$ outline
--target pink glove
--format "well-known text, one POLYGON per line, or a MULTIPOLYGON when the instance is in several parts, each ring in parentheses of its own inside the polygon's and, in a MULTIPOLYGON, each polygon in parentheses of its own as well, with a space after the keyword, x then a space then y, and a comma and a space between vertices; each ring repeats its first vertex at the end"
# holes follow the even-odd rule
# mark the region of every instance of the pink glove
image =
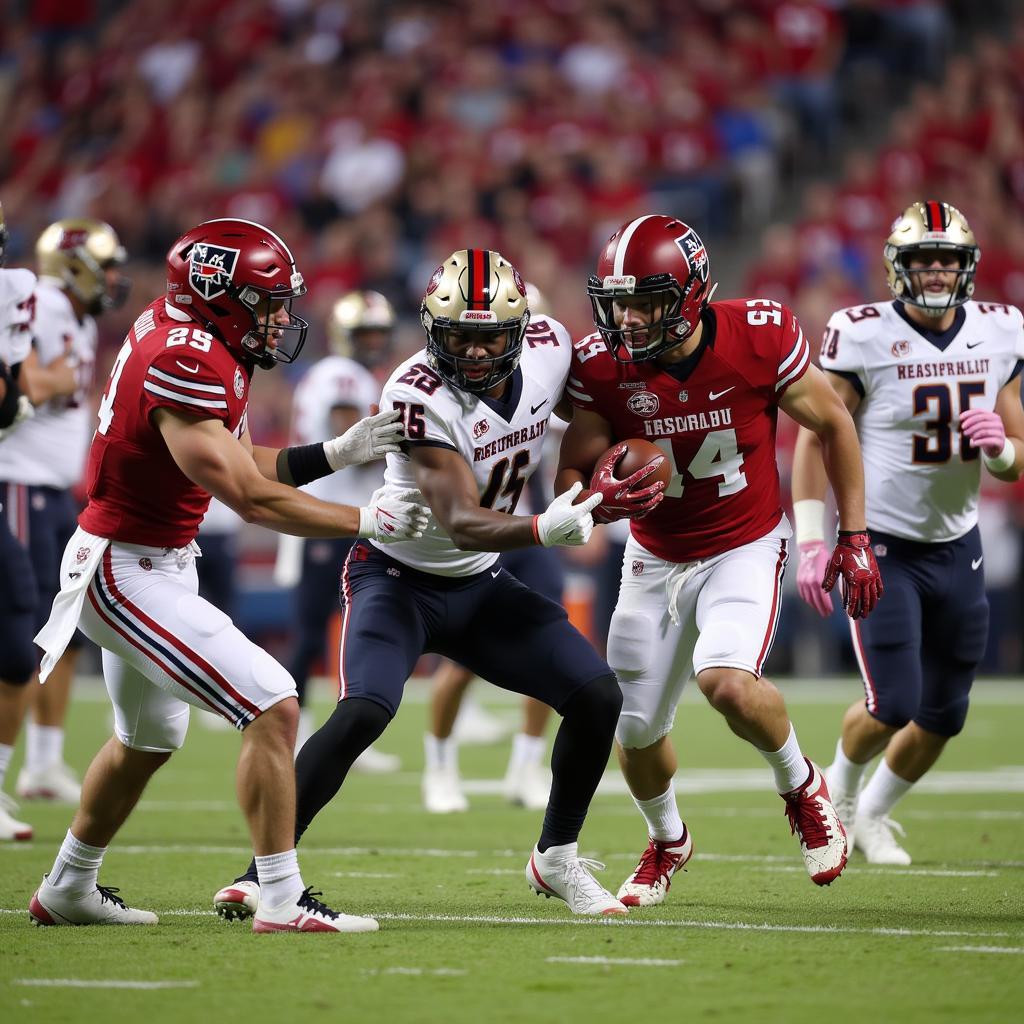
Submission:
POLYGON ((973 408, 969 408, 960 414, 960 423, 962 432, 975 448, 981 448, 982 452, 990 458, 996 458, 1001 454, 1006 440, 1005 428, 1000 416, 996 412, 973 408))
POLYGON ((799 562, 797 572, 797 584, 800 597, 823 617, 827 617, 832 613, 833 605, 831 596, 822 590, 822 581, 832 556, 822 540, 804 541, 799 544, 799 562))

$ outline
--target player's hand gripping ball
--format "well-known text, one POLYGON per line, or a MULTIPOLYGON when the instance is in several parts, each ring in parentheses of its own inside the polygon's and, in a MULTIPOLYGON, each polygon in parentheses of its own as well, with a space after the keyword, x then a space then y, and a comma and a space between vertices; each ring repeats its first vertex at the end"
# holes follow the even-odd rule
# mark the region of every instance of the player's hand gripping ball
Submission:
POLYGON ((590 489, 583 492, 580 499, 590 494, 602 493, 602 502, 593 512, 594 522, 607 523, 623 519, 638 519, 650 513, 664 498, 664 491, 671 478, 671 465, 663 452, 653 443, 637 438, 631 438, 614 445, 601 456, 596 464, 590 483, 590 489))

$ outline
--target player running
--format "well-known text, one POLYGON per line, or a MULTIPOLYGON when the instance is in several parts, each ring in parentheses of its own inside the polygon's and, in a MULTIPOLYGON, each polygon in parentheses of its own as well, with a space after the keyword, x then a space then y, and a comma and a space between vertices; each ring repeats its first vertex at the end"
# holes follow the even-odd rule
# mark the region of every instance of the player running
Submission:
MULTIPOLYGON (((870 622, 850 622, 853 644, 863 678, 866 699, 851 706, 844 716, 834 761, 826 773, 836 808, 856 848, 875 864, 911 864, 911 856, 895 839, 888 813, 937 760, 948 740, 964 728, 970 692, 988 637, 988 610, 977 521, 982 462, 997 480, 1016 481, 1024 469, 1024 417, 1019 376, 1024 364, 1022 313, 1015 307, 972 300, 979 249, 963 213, 944 201, 912 203, 894 223, 883 252, 892 301, 836 311, 828 322, 820 359, 832 386, 854 416, 865 458, 868 520, 875 552, 885 572, 888 599, 870 622), (884 749, 886 756, 858 796, 867 764, 884 749)), ((824 616, 831 612, 831 599, 818 586, 826 555, 823 500, 827 490, 817 438, 801 429, 792 473, 800 563, 798 581, 801 597, 824 616)))
POLYGON ((649 846, 617 894, 627 906, 662 903, 673 875, 692 855, 692 839, 678 812, 672 781, 678 763, 669 735, 683 687, 690 674, 733 732, 753 745, 770 766, 813 882, 827 885, 844 870, 847 842, 820 770, 803 755, 780 692, 761 675, 776 632, 791 526, 782 509, 775 452, 776 421, 779 407, 820 436, 840 509, 841 534, 829 568, 828 586, 843 577, 846 607, 853 618, 869 614, 882 588, 865 531, 862 470, 856 433, 850 416, 810 360, 809 346, 793 313, 778 302, 757 298, 710 303, 712 292, 707 251, 694 229, 668 216, 647 215, 617 230, 603 250, 589 288, 598 332, 576 343, 568 391, 577 410, 563 441, 556 490, 589 478, 601 454, 617 440, 638 437, 654 442, 671 462, 673 473, 662 503, 650 511, 630 493, 601 505, 603 519, 633 518, 623 563, 620 596, 609 628, 608 659, 620 679, 624 700, 616 735, 622 770, 649 832, 649 846))
POLYGON ((156 914, 132 908, 96 879, 107 847, 134 807, 151 776, 185 740, 190 704, 221 715, 243 733, 238 770, 238 797, 250 829, 263 888, 254 931, 376 931, 376 921, 335 913, 303 884, 294 847, 294 779, 292 763, 298 708, 294 683, 287 671, 242 633, 224 613, 197 595, 195 532, 213 494, 251 523, 311 537, 358 535, 388 542, 419 535, 426 519, 421 509, 396 489, 362 509, 323 502, 297 491, 297 485, 395 449, 400 430, 391 413, 361 421, 344 435, 323 443, 279 450, 253 446, 245 424, 253 370, 295 360, 304 344, 308 325, 290 309, 306 289, 288 246, 270 230, 248 221, 225 219, 203 223, 176 240, 167 257, 167 291, 141 312, 115 360, 102 402, 88 461, 88 502, 60 565, 61 591, 37 642, 44 650, 42 679, 52 670, 77 626, 103 650, 104 678, 114 707, 115 733, 94 759, 83 782, 81 803, 54 863, 29 903, 30 916, 37 924, 156 924, 156 914))
MULTIPOLYGON (((563 607, 524 586, 497 564, 498 550, 586 543, 599 494, 573 505, 581 487, 574 488, 533 517, 513 514, 527 480, 537 466, 550 415, 562 402, 571 356, 570 338, 562 325, 545 317, 531 321, 523 282, 517 271, 495 251, 457 250, 433 273, 420 308, 427 346, 398 367, 385 386, 381 404, 400 411, 407 432, 402 454, 388 455, 385 494, 420 488, 433 513, 423 537, 383 549, 375 542, 354 544, 343 569, 339 702, 330 719, 304 745, 297 760, 298 796, 297 839, 339 790, 354 759, 382 734, 399 707, 406 681, 423 651, 433 651, 452 659, 496 685, 546 702, 562 716, 552 755, 553 782, 541 832, 526 869, 528 882, 536 892, 564 899, 573 913, 587 915, 626 914, 626 908, 591 875, 594 863, 578 856, 577 840, 610 751, 622 698, 614 674, 571 624, 563 607)), ((246 874, 215 895, 215 906, 225 916, 249 916, 260 890, 253 864, 246 874)))

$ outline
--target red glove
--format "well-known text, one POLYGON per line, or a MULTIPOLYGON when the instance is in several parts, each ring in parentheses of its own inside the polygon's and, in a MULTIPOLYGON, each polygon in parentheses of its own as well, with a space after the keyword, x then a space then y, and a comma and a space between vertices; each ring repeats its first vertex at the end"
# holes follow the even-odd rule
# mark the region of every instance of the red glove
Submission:
POLYGON ((842 578, 842 590, 844 606, 851 619, 864 618, 873 610, 884 591, 881 574, 870 545, 870 538, 867 532, 840 531, 838 540, 821 584, 822 589, 827 593, 831 591, 838 578, 842 578))
POLYGON ((578 501, 590 494, 601 492, 603 501, 593 512, 594 521, 605 524, 623 519, 635 519, 644 517, 663 500, 665 484, 659 480, 647 487, 638 487, 642 482, 655 473, 664 461, 664 456, 660 456, 624 479, 618 479, 613 472, 628 448, 620 443, 608 451, 596 465, 591 481, 591 490, 585 491, 578 501))

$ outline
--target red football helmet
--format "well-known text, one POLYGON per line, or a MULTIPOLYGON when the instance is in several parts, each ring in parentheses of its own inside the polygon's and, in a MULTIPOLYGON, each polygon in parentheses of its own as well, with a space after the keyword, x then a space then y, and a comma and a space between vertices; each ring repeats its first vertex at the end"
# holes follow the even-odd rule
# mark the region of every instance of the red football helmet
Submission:
POLYGON ((645 215, 624 225, 611 237, 598 259, 596 273, 588 279, 588 292, 593 306, 594 322, 614 358, 621 362, 638 362, 650 360, 685 341, 694 331, 713 290, 706 248, 694 229, 678 219, 661 215, 645 215), (616 299, 645 298, 650 305, 650 322, 638 327, 616 326, 613 309, 616 299))
POLYGON ((293 299, 306 293, 303 278, 287 245, 268 228, 250 221, 226 218, 204 222, 181 236, 167 254, 167 303, 186 313, 235 352, 264 369, 296 360, 304 344, 309 324, 291 311, 293 299), (281 300, 288 316, 287 322, 266 322, 272 307, 266 300, 281 300), (276 347, 267 347, 272 336, 278 341, 276 347))

